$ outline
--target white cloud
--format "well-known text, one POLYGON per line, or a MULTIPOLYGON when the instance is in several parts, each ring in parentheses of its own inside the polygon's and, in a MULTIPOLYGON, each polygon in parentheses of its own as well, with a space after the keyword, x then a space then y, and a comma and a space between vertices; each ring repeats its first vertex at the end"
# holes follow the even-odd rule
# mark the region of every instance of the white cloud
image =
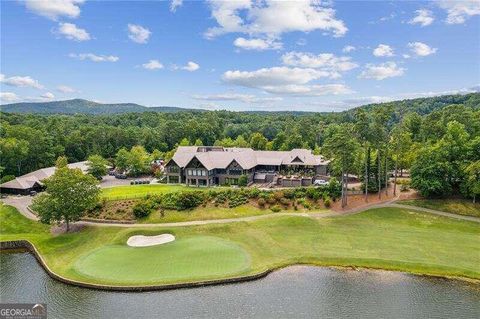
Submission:
POLYGON ((39 15, 46 17, 50 19, 55 20, 59 17, 63 17, 76 18, 80 15, 80 9, 79 5, 85 1, 83 0, 49 0, 45 1, 37 0, 25 0, 24 2, 27 9, 39 15))
POLYGON ((323 6, 323 2, 315 0, 279 1, 271 0, 259 1, 245 0, 233 1, 211 0, 209 2, 213 16, 219 26, 208 29, 205 35, 209 38, 228 33, 246 33, 252 35, 267 35, 273 38, 278 37, 283 33, 295 31, 308 32, 316 30, 321 30, 332 33, 336 37, 343 36, 348 30, 343 21, 335 18, 335 10, 329 7, 323 6))
POLYGON ((407 23, 412 24, 419 24, 422 26, 427 26, 433 23, 434 19, 433 13, 429 10, 425 9, 420 9, 415 11, 416 15, 407 23))
POLYGON ((301 38, 297 40, 296 43, 297 45, 301 46, 305 46, 307 44, 307 40, 305 38, 301 38))
POLYGON ((344 57, 338 57, 333 54, 329 53, 324 53, 316 55, 311 53, 297 52, 288 52, 281 57, 283 64, 290 66, 306 68, 310 68, 322 70, 329 73, 329 77, 334 78, 340 77, 342 73, 358 67, 358 65, 352 61, 350 57, 342 56, 344 57))
POLYGON ((21 87, 30 87, 39 89, 43 89, 43 85, 42 85, 36 80, 35 80, 29 76, 14 76, 6 78, 4 74, 0 74, 0 82, 10 86, 21 87))
POLYGON ((84 29, 78 28, 75 24, 69 23, 60 23, 58 28, 57 31, 58 34, 62 35, 68 39, 78 41, 86 41, 91 39, 91 38, 88 32, 84 29))
POLYGON ((95 62, 117 62, 119 59, 119 57, 110 55, 98 55, 91 53, 84 53, 78 54, 72 53, 68 55, 70 56, 68 57, 75 58, 81 60, 89 60, 95 62))
POLYGON ((393 48, 388 45, 383 44, 379 44, 378 47, 373 50, 373 55, 379 57, 390 57, 394 55, 394 51, 393 48))
POLYGON ((414 42, 412 43, 408 43, 408 46, 415 55, 420 56, 427 56, 433 54, 435 54, 437 50, 437 48, 433 48, 424 43, 420 42, 414 42))
POLYGON ((62 93, 75 93, 78 91, 73 88, 65 85, 61 85, 57 86, 56 90, 62 93))
POLYGON ((14 102, 19 100, 20 99, 15 93, 11 92, 0 92, 0 100, 6 102, 14 102))
POLYGON ((234 46, 247 50, 255 50, 259 51, 277 49, 281 49, 282 47, 282 43, 274 40, 275 39, 264 39, 256 38, 246 39, 242 37, 238 37, 234 42, 234 46))
POLYGON ((472 16, 480 15, 480 3, 478 0, 470 1, 453 1, 443 0, 436 3, 443 9, 447 11, 447 16, 446 20, 445 20, 447 24, 463 24, 468 19, 472 16))
POLYGON ((382 80, 388 78, 402 76, 404 73, 405 69, 400 67, 394 62, 387 62, 376 65, 374 64, 367 64, 364 71, 361 73, 360 78, 373 79, 378 80, 382 80))
POLYGON ((342 50, 342 52, 347 53, 349 53, 356 50, 356 48, 354 46, 349 45, 345 46, 342 50))
POLYGON ((193 72, 199 69, 200 67, 198 64, 192 61, 190 61, 184 66, 179 66, 175 65, 175 64, 171 66, 171 69, 174 70, 185 70, 191 72, 193 72))
POLYGON ((276 94, 285 94, 301 96, 314 96, 330 94, 342 94, 351 93, 351 90, 342 84, 312 85, 308 85, 309 82, 322 78, 330 77, 330 72, 309 68, 271 67, 273 68, 264 68, 253 71, 228 71, 223 74, 222 79, 227 83, 244 87, 260 89, 266 92, 276 94))
POLYGON ((55 98, 55 95, 54 94, 50 92, 47 92, 43 94, 39 97, 46 100, 51 100, 55 98))
POLYGON ((183 4, 183 0, 172 0, 170 6, 170 11, 175 13, 177 8, 182 6, 183 4))
POLYGON ((269 103, 281 101, 284 99, 280 97, 260 97, 253 95, 248 94, 230 93, 221 93, 223 94, 203 95, 193 95, 192 98, 197 100, 212 101, 239 101, 245 103, 269 103))
POLYGON ((137 43, 143 44, 147 42, 151 34, 150 30, 139 25, 132 24, 128 24, 128 33, 129 33, 128 37, 133 41, 137 43))
POLYGON ((145 69, 151 70, 162 69, 164 68, 163 64, 161 63, 157 60, 149 60, 149 62, 142 64, 142 67, 145 69))
POLYGON ((291 85, 275 86, 267 87, 263 87, 266 92, 277 94, 282 94, 296 96, 312 96, 335 95, 339 95, 355 93, 350 88, 343 84, 335 84, 313 85, 297 85, 293 84, 291 85))

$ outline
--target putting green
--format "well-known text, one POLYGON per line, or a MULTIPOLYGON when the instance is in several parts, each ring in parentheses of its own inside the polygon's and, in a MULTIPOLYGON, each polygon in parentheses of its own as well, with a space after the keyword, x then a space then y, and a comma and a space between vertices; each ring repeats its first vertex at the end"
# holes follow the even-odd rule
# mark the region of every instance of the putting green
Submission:
POLYGON ((146 247, 130 247, 125 244, 107 245, 95 250, 76 261, 73 266, 73 271, 79 275, 105 283, 126 284, 151 284, 157 282, 181 282, 218 278, 249 272, 250 260, 248 253, 236 243, 216 237, 206 236, 194 236, 196 237, 179 238, 173 242, 162 245, 146 247))

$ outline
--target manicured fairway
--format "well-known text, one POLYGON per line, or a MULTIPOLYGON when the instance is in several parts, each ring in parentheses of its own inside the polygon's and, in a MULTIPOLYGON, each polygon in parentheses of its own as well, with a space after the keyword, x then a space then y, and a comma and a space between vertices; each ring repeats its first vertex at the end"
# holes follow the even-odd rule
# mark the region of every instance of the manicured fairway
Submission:
POLYGON ((379 208, 348 216, 315 219, 301 216, 279 216, 256 221, 183 227, 150 227, 146 228, 88 227, 79 232, 55 236, 51 235, 47 226, 28 220, 13 207, 0 206, 0 240, 27 239, 33 243, 53 271, 64 277, 85 282, 115 285, 154 285, 197 281, 205 279, 218 279, 247 274, 255 274, 266 270, 298 263, 305 263, 317 265, 365 267, 404 271, 421 274, 464 277, 480 280, 480 224, 398 208, 379 208), (156 235, 162 233, 172 233, 179 241, 148 248, 129 248, 124 244, 131 235, 156 235))
POLYGON ((134 283, 149 283, 157 281, 170 282, 188 281, 192 278, 203 279, 210 279, 229 276, 244 273, 249 270, 250 262, 248 255, 239 245, 217 237, 203 236, 196 236, 178 239, 168 244, 140 248, 136 247, 129 247, 125 244, 108 245, 94 251, 79 259, 74 265, 74 269, 79 275, 103 281, 129 284, 134 283))

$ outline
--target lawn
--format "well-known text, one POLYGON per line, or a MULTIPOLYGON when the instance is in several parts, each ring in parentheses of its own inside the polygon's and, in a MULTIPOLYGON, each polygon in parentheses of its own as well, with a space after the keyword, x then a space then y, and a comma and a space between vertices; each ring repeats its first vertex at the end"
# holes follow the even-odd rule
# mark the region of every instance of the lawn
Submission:
POLYGON ((349 216, 316 219, 298 216, 281 216, 249 222, 182 227, 150 227, 146 228, 88 227, 77 233, 53 236, 48 232, 48 227, 26 219, 12 207, 2 206, 0 210, 0 240, 28 239, 35 245, 50 267, 57 273, 65 277, 86 282, 116 285, 148 285, 198 281, 204 279, 218 279, 253 273, 297 263, 332 266, 352 266, 405 271, 419 274, 464 277, 480 280, 480 253, 480 225, 474 222, 457 220, 398 208, 380 208, 349 216), (125 244, 128 237, 137 234, 152 235, 170 232, 176 236, 178 242, 150 248, 130 248, 125 244))
POLYGON ((146 184, 144 185, 135 185, 119 186, 107 188, 102 189, 102 194, 101 196, 109 200, 130 199, 135 198, 139 198, 143 197, 148 194, 152 195, 183 190, 204 190, 208 188, 197 188, 189 187, 182 185, 176 185, 154 184, 146 184))
POLYGON ((417 200, 408 200, 399 202, 402 204, 417 206, 432 209, 463 215, 478 217, 480 217, 480 203, 474 204, 471 200, 461 199, 419 199, 417 200))
MULTIPOLYGON (((159 211, 154 211, 146 218, 137 221, 141 223, 164 223, 179 222, 201 220, 224 219, 254 216, 274 213, 273 211, 267 208, 261 208, 248 204, 230 208, 228 207, 211 207, 209 206, 205 207, 201 206, 191 210, 178 211, 174 210, 164 210, 163 217, 159 211)), ((281 210, 280 212, 299 213, 309 212, 305 209, 294 210, 290 208, 281 210)), ((323 209, 316 209, 315 212, 319 212, 323 209)))
POLYGON ((184 237, 167 244, 140 248, 127 246, 123 244, 106 245, 78 259, 73 266, 74 270, 81 276, 108 282, 115 281, 121 278, 124 283, 149 283, 153 281, 182 281, 190 279, 193 273, 199 279, 213 279, 218 276, 225 276, 241 274, 249 270, 250 262, 248 255, 240 246, 232 242, 217 237, 205 236, 194 236, 190 237, 184 237))

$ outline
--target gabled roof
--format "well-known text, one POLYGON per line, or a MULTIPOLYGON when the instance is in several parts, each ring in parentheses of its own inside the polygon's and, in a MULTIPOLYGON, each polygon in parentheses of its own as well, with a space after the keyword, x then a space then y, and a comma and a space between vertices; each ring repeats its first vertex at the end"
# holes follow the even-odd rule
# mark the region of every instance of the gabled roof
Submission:
MULTIPOLYGON (((55 173, 56 167, 49 167, 47 168, 43 168, 21 176, 14 179, 14 180, 1 184, 0 187, 4 188, 21 189, 28 189, 34 187, 35 183, 42 185, 42 181, 47 178, 51 176, 55 173)), ((82 162, 78 162, 69 164, 67 166, 72 169, 75 168, 79 168, 85 173, 88 169, 87 160, 82 162)))
POLYGON ((172 159, 179 166, 183 168, 187 166, 193 158, 197 158, 200 163, 208 170, 217 168, 222 169, 226 168, 234 160, 244 169, 250 169, 258 165, 269 165, 273 166, 288 165, 306 165, 310 166, 321 165, 326 165, 329 161, 324 160, 322 156, 318 155, 313 155, 312 151, 304 149, 296 149, 289 151, 256 151, 250 148, 226 148, 216 147, 208 152, 209 147, 185 146, 180 146, 177 150, 172 159))

